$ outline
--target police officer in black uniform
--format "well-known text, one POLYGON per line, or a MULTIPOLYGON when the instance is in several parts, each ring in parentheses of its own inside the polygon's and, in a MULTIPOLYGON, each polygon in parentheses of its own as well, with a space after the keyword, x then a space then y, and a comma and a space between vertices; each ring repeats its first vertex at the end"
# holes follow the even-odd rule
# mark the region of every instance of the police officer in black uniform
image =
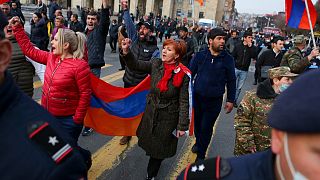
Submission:
POLYGON ((306 73, 297 78, 293 84, 283 93, 279 95, 268 116, 268 122, 272 129, 272 138, 271 149, 263 152, 237 157, 226 159, 218 157, 195 163, 188 166, 179 176, 178 180, 188 179, 189 180, 209 180, 218 179, 227 180, 231 179, 244 180, 264 180, 270 180, 275 179, 279 180, 290 179, 319 179, 320 175, 320 113, 319 109, 320 105, 320 70, 315 70, 306 73))
POLYGON ((8 25, 8 21, 0 9, 0 101, 0 157, 1 161, 0 166, 0 179, 5 180, 38 179, 42 180, 49 179, 59 180, 68 179, 87 179, 87 168, 84 160, 77 149, 76 145, 71 143, 70 138, 57 124, 55 119, 39 105, 21 91, 16 85, 10 74, 7 70, 11 57, 12 49, 11 43, 5 39, 3 28, 8 25))

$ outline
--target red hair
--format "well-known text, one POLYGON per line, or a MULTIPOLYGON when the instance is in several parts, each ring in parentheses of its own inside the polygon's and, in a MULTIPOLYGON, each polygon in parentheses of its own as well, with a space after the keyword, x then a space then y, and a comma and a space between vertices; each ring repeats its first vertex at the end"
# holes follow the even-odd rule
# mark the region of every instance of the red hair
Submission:
POLYGON ((174 50, 175 50, 176 54, 180 55, 178 56, 180 57, 176 60, 179 62, 181 62, 182 58, 186 53, 187 50, 185 41, 184 40, 176 39, 178 40, 168 39, 164 41, 163 46, 164 47, 170 45, 172 45, 174 50))

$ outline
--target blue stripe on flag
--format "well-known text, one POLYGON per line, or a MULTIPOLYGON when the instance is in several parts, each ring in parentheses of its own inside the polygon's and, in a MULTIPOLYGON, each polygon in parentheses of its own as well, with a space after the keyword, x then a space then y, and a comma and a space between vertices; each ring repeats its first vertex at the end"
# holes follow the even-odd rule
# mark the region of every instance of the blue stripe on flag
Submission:
POLYGON ((289 20, 288 21, 288 26, 294 28, 299 28, 299 27, 301 20, 302 17, 305 10, 305 4, 303 0, 292 0, 292 7, 289 20))
POLYGON ((113 102, 107 103, 103 101, 97 97, 93 95, 92 94, 91 99, 90 106, 94 108, 103 108, 105 112, 111 115, 117 116, 121 118, 128 118, 136 116, 144 112, 146 104, 146 97, 149 92, 149 90, 145 90, 131 95, 126 98, 119 100, 113 102))

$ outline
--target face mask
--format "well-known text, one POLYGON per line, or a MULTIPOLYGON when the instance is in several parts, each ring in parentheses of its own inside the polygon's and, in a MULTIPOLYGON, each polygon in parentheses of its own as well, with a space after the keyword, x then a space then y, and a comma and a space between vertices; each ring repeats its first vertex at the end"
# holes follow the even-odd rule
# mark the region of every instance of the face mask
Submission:
POLYGON ((284 92, 290 85, 288 84, 281 84, 279 88, 280 93, 284 92))
MULTIPOLYGON (((297 171, 295 169, 291 160, 289 150, 288 144, 288 140, 287 133, 285 133, 284 138, 284 151, 286 160, 292 176, 293 176, 293 180, 307 180, 307 179, 304 175, 297 171)), ((276 157, 277 169, 278 170, 281 180, 285 180, 284 176, 280 167, 280 157, 278 156, 276 157)))

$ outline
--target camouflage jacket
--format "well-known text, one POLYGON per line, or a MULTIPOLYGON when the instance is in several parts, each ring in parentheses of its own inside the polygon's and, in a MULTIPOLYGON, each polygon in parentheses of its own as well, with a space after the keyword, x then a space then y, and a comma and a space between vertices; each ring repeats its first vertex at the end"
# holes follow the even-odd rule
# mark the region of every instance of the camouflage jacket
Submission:
POLYGON ((267 123, 267 115, 277 95, 274 91, 268 78, 267 80, 258 85, 257 91, 247 91, 238 108, 235 117, 235 123, 234 127, 236 132, 235 148, 234 153, 236 156, 245 154, 252 153, 252 149, 256 149, 256 151, 263 151, 270 147, 270 137, 271 129, 267 123))
POLYGON ((294 47, 286 52, 282 59, 280 66, 288 66, 291 70, 292 73, 300 74, 305 71, 305 70, 310 64, 309 59, 308 61, 307 57, 303 57, 302 53, 300 49, 296 47, 294 47))

